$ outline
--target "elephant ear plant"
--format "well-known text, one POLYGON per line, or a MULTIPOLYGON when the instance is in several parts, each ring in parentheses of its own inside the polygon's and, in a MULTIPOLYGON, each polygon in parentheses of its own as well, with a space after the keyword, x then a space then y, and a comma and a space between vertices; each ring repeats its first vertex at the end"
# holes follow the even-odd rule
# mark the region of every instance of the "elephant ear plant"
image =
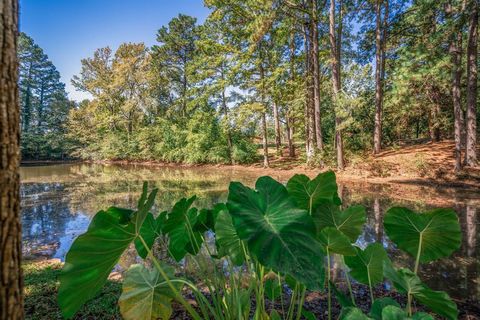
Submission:
POLYGON ((58 301, 64 317, 71 318, 89 300, 99 292, 123 253, 131 247, 145 263, 132 265, 124 274, 122 293, 118 301, 123 319, 169 319, 173 312, 173 301, 180 303, 192 319, 238 320, 243 319, 274 320, 315 319, 315 315, 303 308, 307 291, 327 291, 328 303, 328 319, 332 318, 332 289, 343 309, 339 319, 433 319, 426 313, 413 313, 411 303, 413 298, 444 318, 453 319, 457 316, 456 306, 444 292, 433 291, 421 282, 417 273, 420 264, 447 256, 458 248, 460 241, 460 231, 455 212, 443 209, 420 215, 403 208, 394 208, 388 211, 385 220, 385 228, 388 236, 398 247, 416 258, 414 271, 394 268, 382 244, 373 243, 362 249, 356 245, 366 221, 365 207, 360 206, 344 207, 338 195, 335 173, 325 172, 312 179, 304 175, 295 175, 284 185, 269 177, 260 177, 253 189, 238 182, 230 183, 227 203, 216 203, 212 208, 195 208, 195 196, 178 200, 171 210, 156 214, 152 211, 157 190, 148 191, 145 184, 136 210, 111 207, 96 213, 87 231, 76 239, 69 251, 61 274, 58 301), (407 294, 407 307, 404 311, 397 302, 389 298, 374 299, 374 286, 387 277, 398 291, 407 294), (349 278, 369 286, 372 307, 368 316, 356 307, 349 278), (346 297, 336 287, 332 277, 332 259, 337 259, 344 272, 350 295, 346 297), (193 267, 195 271, 186 278, 186 265, 193 267), (195 306, 187 301, 186 296, 195 298, 195 306), (277 308, 273 310, 267 300, 275 301, 277 308))

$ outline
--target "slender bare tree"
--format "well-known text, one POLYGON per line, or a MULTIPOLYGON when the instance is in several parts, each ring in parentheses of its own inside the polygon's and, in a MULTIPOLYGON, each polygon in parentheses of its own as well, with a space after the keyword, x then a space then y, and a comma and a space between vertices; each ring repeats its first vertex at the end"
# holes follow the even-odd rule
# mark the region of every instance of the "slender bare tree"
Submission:
POLYGON ((467 47, 467 108, 466 123, 467 135, 465 160, 467 166, 476 166, 477 162, 476 148, 477 142, 477 128, 476 124, 477 100, 477 64, 478 42, 478 10, 479 4, 478 0, 471 0, 470 3, 469 10, 470 14, 469 19, 468 42, 467 47))

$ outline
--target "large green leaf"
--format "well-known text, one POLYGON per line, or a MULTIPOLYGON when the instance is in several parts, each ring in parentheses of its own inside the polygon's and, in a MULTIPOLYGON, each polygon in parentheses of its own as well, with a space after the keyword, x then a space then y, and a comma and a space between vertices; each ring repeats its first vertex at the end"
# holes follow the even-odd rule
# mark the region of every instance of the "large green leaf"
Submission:
POLYGON ((65 264, 60 276, 60 284, 58 297, 58 301, 63 315, 67 318, 72 317, 79 308, 87 301, 95 296, 105 283, 111 271, 118 261, 120 257, 130 244, 136 237, 135 228, 135 224, 129 220, 134 211, 112 207, 107 210, 98 212, 92 220, 86 233, 82 234, 75 240, 66 256, 65 264))
POLYGON ((425 313, 415 313, 412 317, 408 317, 407 313, 403 310, 401 309, 399 305, 389 305, 384 307, 381 311, 381 316, 380 318, 376 318, 374 319, 385 320, 431 320, 435 319, 430 315, 425 313))
POLYGON ((215 231, 216 241, 220 252, 222 249, 224 253, 228 255, 234 264, 238 266, 242 265, 244 263, 245 257, 243 250, 241 241, 233 225, 232 218, 229 213, 225 205, 224 208, 218 213, 215 225, 215 231))
POLYGON ((325 227, 320 233, 318 237, 320 242, 329 253, 335 253, 347 256, 354 256, 356 253, 356 251, 350 242, 350 239, 344 234, 335 228, 333 227, 325 227))
POLYGON ((163 231, 169 235, 169 252, 176 261, 180 261, 187 253, 196 254, 200 249, 202 242, 201 232, 192 230, 194 227, 198 219, 198 210, 190 207, 196 199, 195 195, 189 199, 183 198, 175 204, 171 212, 167 215, 167 219, 163 231))
POLYGON ((452 209, 437 209, 420 214, 418 214, 408 209, 399 207, 395 207, 388 210, 384 219, 384 226, 388 237, 400 248, 416 258, 420 245, 420 262, 429 262, 443 257, 447 257, 459 248, 461 244, 461 231, 457 215, 452 209))
MULTIPOLYGON (((148 214, 140 230, 140 234, 143 239, 148 246, 149 249, 151 249, 155 241, 161 234, 161 230, 165 222, 166 212, 163 212, 155 219, 151 213, 148 214)), ((140 238, 136 238, 134 242, 138 253, 144 260, 147 256, 148 252, 144 246, 140 238)))
POLYGON ((363 231, 363 227, 366 221, 366 217, 365 208, 362 206, 352 206, 342 211, 337 205, 329 204, 320 204, 312 214, 318 232, 327 227, 333 227, 345 234, 353 243, 363 231))
POLYGON ((382 320, 382 313, 384 309, 388 306, 400 307, 400 304, 396 301, 391 298, 387 297, 382 297, 384 298, 377 299, 374 301, 371 307, 369 314, 370 317, 376 320, 382 320))
POLYGON ((347 308, 343 308, 339 317, 339 320, 370 320, 371 318, 364 314, 361 309, 354 307, 345 307, 347 308))
MULTIPOLYGON (((123 319, 128 320, 153 320, 157 319, 168 320, 173 312, 171 302, 175 298, 175 294, 167 283, 167 279, 163 278, 157 269, 148 269, 142 265, 134 264, 129 269, 124 280, 122 293, 119 299, 119 306, 123 319)), ((160 262, 162 268, 167 276, 169 281, 174 279, 174 268, 160 262)), ((171 282, 178 292, 181 290, 182 284, 178 282, 171 282)))
POLYGON ((323 202, 339 205, 341 202, 337 192, 338 188, 336 182, 335 172, 329 171, 324 173, 320 173, 317 177, 311 180, 305 175, 299 174, 294 175, 287 183, 287 190, 299 207, 306 210, 311 214, 318 205, 323 202))
POLYGON ((386 259, 388 259, 386 251, 380 243, 373 243, 368 245, 366 249, 362 251, 359 247, 355 247, 357 252, 356 256, 345 256, 345 262, 351 270, 350 275, 355 279, 361 283, 373 286, 383 281, 383 264, 386 259))
POLYGON ((60 283, 58 295, 58 301, 64 317, 71 318, 84 303, 95 296, 105 283, 111 271, 123 253, 138 236, 144 221, 147 217, 152 206, 158 189, 154 189, 148 196, 146 183, 144 184, 142 195, 139 202, 137 211, 112 207, 104 211, 99 211, 92 220, 86 232, 75 239, 66 257, 65 264, 59 277, 60 283))
POLYGON ((440 291, 435 291, 426 286, 417 275, 408 269, 403 269, 395 270, 389 261, 386 261, 384 266, 385 276, 391 280, 396 289, 403 293, 410 294, 423 305, 429 308, 434 312, 448 319, 457 319, 458 315, 457 305, 451 300, 447 293, 440 291))
POLYGON ((269 177, 260 177, 256 183, 256 191, 249 188, 238 182, 232 182, 230 186, 227 206, 232 217, 234 226, 241 240, 246 241, 249 251, 261 264, 278 272, 287 273, 291 275, 311 289, 318 289, 322 287, 324 277, 323 264, 324 257, 320 243, 315 238, 315 229, 312 219, 305 210, 299 209, 290 197, 285 187, 280 183, 269 177))

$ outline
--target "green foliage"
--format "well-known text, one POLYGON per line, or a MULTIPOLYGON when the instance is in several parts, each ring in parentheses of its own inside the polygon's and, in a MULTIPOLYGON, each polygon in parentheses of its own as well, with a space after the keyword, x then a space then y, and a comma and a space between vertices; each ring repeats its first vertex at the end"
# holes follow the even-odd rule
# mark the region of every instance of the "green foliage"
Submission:
POLYGON ((341 210, 338 205, 326 203, 319 206, 312 214, 313 219, 318 231, 326 227, 332 227, 337 229, 350 238, 353 243, 361 233, 366 220, 365 208, 362 206, 353 206, 349 207, 344 210, 341 210))
POLYGON ((227 208, 225 206, 218 214, 215 225, 216 240, 219 247, 219 251, 223 252, 230 257, 233 263, 238 266, 243 265, 245 259, 243 246, 242 242, 238 236, 233 224, 232 218, 229 213, 227 208))
POLYGON ((283 185, 269 177, 262 177, 257 180, 254 191, 238 182, 230 183, 227 206, 232 217, 234 225, 240 238, 245 241, 251 254, 263 265, 276 271, 290 274, 309 288, 316 289, 320 288, 323 281, 323 266, 317 262, 323 260, 323 256, 320 243, 315 239, 315 229, 310 216, 304 210, 297 208, 283 185))
POLYGON ((300 208, 307 210, 310 214, 322 203, 333 203, 338 205, 342 203, 338 197, 335 173, 333 171, 329 171, 318 175, 315 179, 311 180, 305 175, 301 174, 296 174, 288 181, 287 186, 288 191, 300 208))
POLYGON ((437 209, 427 212, 419 214, 405 208, 394 207, 388 210, 385 216, 384 221, 385 230, 390 239, 400 248, 419 260, 421 262, 428 262, 451 255, 454 251, 458 250, 461 244, 461 232, 457 214, 452 209, 437 209))
POLYGON ((345 256, 345 262, 351 270, 350 275, 355 279, 361 283, 369 285, 371 287, 383 281, 383 266, 384 262, 387 258, 386 252, 381 244, 375 243, 369 245, 363 250, 355 246, 356 256, 345 256))
POLYGON ((432 290, 422 283, 418 276, 410 270, 402 268, 403 269, 395 270, 389 263, 385 263, 385 276, 392 281, 396 289, 403 293, 407 293, 412 296, 421 303, 436 313, 448 319, 457 319, 458 315, 458 311, 456 305, 445 292, 432 290))
POLYGON ((21 149, 23 159, 65 159, 72 147, 71 141, 66 136, 67 129, 65 125, 69 111, 74 105, 67 97, 65 86, 60 80, 60 74, 44 52, 29 36, 21 32, 18 41, 19 77, 19 86, 21 115, 21 128, 22 132, 21 149))
POLYGON ((100 211, 94 218, 91 223, 87 232, 76 239, 72 245, 66 257, 65 265, 60 276, 59 300, 59 304, 63 314, 67 318, 72 317, 79 308, 87 301, 96 295, 98 291, 102 288, 108 277, 111 271, 118 261, 121 255, 136 237, 134 223, 130 221, 133 211, 112 207, 105 211, 100 211), (78 287, 84 288, 79 292, 78 287))
POLYGON ((351 245, 350 240, 347 236, 337 229, 333 227, 325 227, 320 233, 318 237, 320 242, 328 252, 340 254, 346 256, 353 256, 357 254, 353 246, 351 245))
MULTIPOLYGON (((162 276, 157 269, 150 270, 144 266, 139 264, 133 264, 129 269, 126 274, 123 284, 123 290, 118 302, 123 319, 128 320, 144 320, 157 319, 168 320, 173 312, 171 303, 175 296, 175 292, 172 291, 166 281, 162 276)), ((174 280, 174 269, 164 263, 162 268, 170 281, 174 280)), ((179 292, 184 284, 177 282, 174 284, 179 292)))
MULTIPOLYGON (((456 305, 445 292, 435 291, 424 285, 416 274, 407 269, 395 270, 381 243, 371 243, 363 250, 352 246, 362 229, 365 218, 364 208, 352 207, 340 211, 337 187, 333 174, 327 172, 310 181, 301 177, 305 193, 299 187, 289 188, 269 177, 259 177, 253 190, 238 182, 230 183, 227 205, 218 202, 212 209, 199 209, 194 206, 195 196, 179 200, 172 209, 156 216, 150 212, 156 195, 156 189, 148 195, 146 183, 136 211, 113 207, 97 213, 86 233, 77 238, 69 251, 60 279, 59 304, 65 317, 72 317, 81 306, 98 293, 122 253, 133 243, 146 264, 133 265, 127 273, 119 303, 122 316, 126 319, 167 319, 171 316, 173 300, 180 302, 194 320, 209 318, 229 320, 250 318, 251 299, 255 299, 254 319, 276 319, 313 318, 312 314, 302 308, 307 290, 322 290, 326 282, 328 287, 328 313, 331 318, 331 288, 342 306, 341 319, 432 319, 428 314, 413 312, 410 301, 414 299, 437 314, 450 319, 456 319, 458 312, 456 305), (337 289, 331 278, 331 259, 333 254, 339 255, 345 272, 359 282, 369 285, 372 307, 368 316, 356 307, 352 297, 348 298, 337 289), (208 290, 208 298, 194 282, 175 276, 174 268, 159 260, 151 250, 158 239, 176 261, 184 259, 195 264, 202 283, 208 290), (374 299, 373 286, 382 282, 386 276, 398 291, 407 295, 407 309, 402 310, 397 302, 389 298, 374 299), (197 311, 184 299, 182 289, 184 285, 190 289, 198 306, 197 311), (282 313, 267 309, 266 298, 282 303, 282 313), (291 300, 286 310, 283 291, 285 284, 291 289, 291 300), (325 195, 316 207, 311 206, 318 195, 325 195), (312 217, 307 213, 307 208, 314 208, 312 217), (315 191, 310 192, 309 182, 315 191), (210 247, 216 245, 216 252, 210 247)), ((407 215, 410 219, 396 218, 395 229, 412 228, 412 223, 426 223, 428 227, 440 225, 443 220, 458 224, 458 220, 452 221, 452 212, 447 210, 432 211, 427 222, 409 215, 418 215, 401 208, 395 208, 387 213, 386 228, 394 214, 407 215)), ((446 252, 427 245, 429 256, 446 252)), ((292 181, 295 186, 300 176, 296 176, 292 181)))

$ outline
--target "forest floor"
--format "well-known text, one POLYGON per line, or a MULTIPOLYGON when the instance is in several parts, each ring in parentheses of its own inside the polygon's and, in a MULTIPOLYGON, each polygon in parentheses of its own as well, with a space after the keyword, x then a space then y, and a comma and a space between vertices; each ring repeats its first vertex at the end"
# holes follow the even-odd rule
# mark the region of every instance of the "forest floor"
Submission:
MULTIPOLYGON (((480 186, 480 167, 472 168, 465 168, 458 174, 454 174, 454 143, 451 139, 438 142, 430 142, 387 148, 377 155, 367 154, 346 156, 346 166, 344 170, 338 170, 332 166, 325 166, 322 170, 335 170, 340 181, 357 181, 382 184, 391 183, 411 184, 431 186, 440 186, 464 188, 476 188, 480 186)), ((282 150, 282 156, 275 155, 275 149, 268 150, 271 156, 269 168, 263 168, 263 162, 241 167, 252 170, 261 170, 264 174, 287 173, 304 173, 310 176, 315 175, 319 171, 318 167, 310 167, 306 165, 302 155, 293 158, 288 156, 288 150, 282 150)))

